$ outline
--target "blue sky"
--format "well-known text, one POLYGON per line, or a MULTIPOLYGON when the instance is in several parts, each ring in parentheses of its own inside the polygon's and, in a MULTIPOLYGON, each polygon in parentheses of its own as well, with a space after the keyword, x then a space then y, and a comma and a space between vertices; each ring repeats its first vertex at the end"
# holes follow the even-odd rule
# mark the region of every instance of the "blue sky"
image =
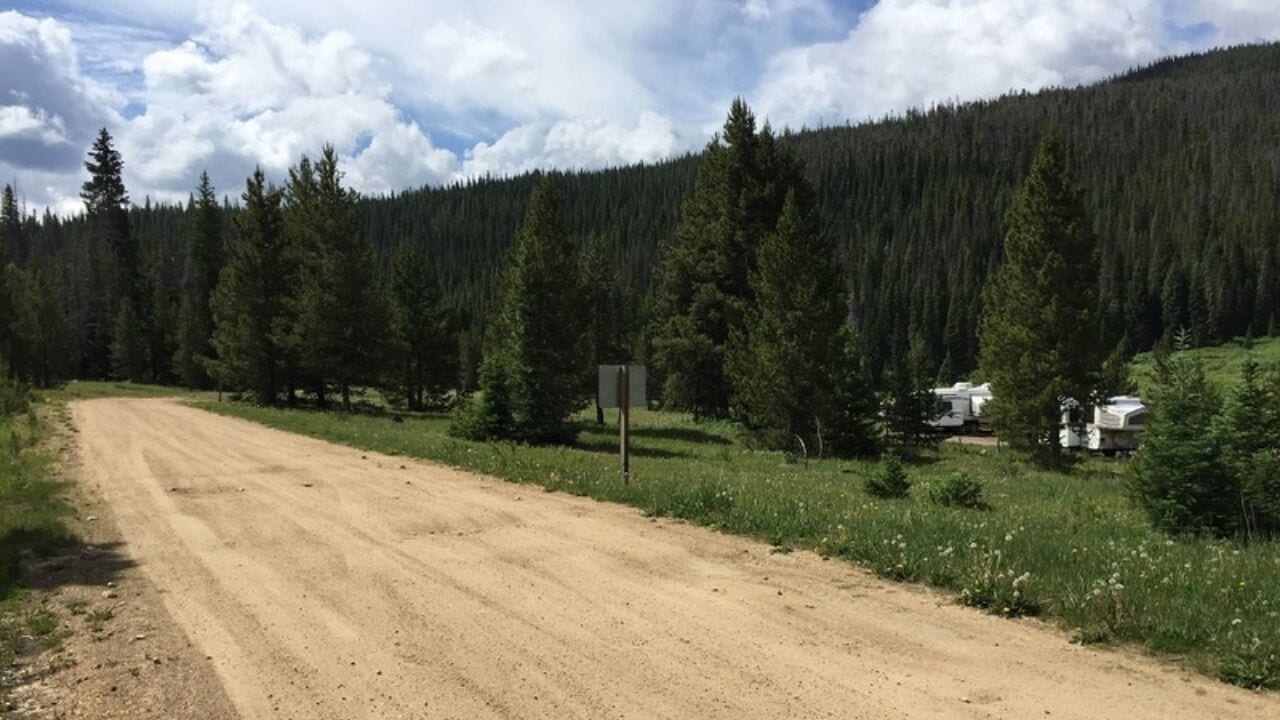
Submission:
POLYGON ((208 170, 219 187, 234 195, 256 163, 277 178, 300 156, 330 142, 341 152, 348 183, 366 192, 386 192, 484 174, 511 174, 535 168, 593 168, 669 157, 704 145, 733 97, 740 95, 776 126, 797 127, 857 121, 942 101, 991 97, 1010 90, 1092 82, 1171 53, 1280 37, 1280 2, 1265 0, 651 0, 620 3, 585 0, 379 0, 133 0, 129 2, 0 0, 0 146, 0 180, 16 181, 30 206, 75 211, 84 151, 98 127, 108 127, 118 139, 133 197, 184 198, 201 170, 208 170))

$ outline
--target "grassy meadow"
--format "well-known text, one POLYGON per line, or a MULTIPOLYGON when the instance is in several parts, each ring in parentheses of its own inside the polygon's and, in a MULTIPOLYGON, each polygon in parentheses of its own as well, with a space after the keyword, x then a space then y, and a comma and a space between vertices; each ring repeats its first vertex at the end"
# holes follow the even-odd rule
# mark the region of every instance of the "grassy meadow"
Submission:
POLYGON ((364 449, 426 459, 548 489, 631 505, 650 515, 674 517, 767 541, 783 551, 798 547, 849 560, 890 579, 924 583, 955 592, 959 601, 1004 616, 1040 615, 1058 624, 1080 643, 1130 642, 1158 653, 1178 654, 1201 671, 1246 687, 1280 689, 1280 543, 1237 544, 1199 539, 1170 539, 1152 529, 1125 497, 1126 462, 1089 459, 1067 474, 1039 470, 996 450, 948 444, 920 458, 908 467, 913 485, 909 500, 875 500, 863 488, 876 463, 827 459, 789 465, 779 453, 754 451, 739 444, 733 425, 692 421, 681 415, 640 410, 633 415, 632 483, 624 487, 617 476, 617 425, 597 426, 583 414, 581 436, 573 447, 541 447, 467 442, 447 436, 447 416, 408 416, 400 423, 387 416, 309 412, 205 401, 195 404, 204 409, 364 449), (929 488, 963 472, 985 483, 986 511, 944 507, 929 501, 929 488))
MULTIPOLYGON (((1264 369, 1280 363, 1280 337, 1256 339, 1247 347, 1243 339, 1215 346, 1195 348, 1185 352, 1202 362, 1208 379, 1222 389, 1235 385, 1239 381, 1241 365, 1250 354, 1264 369)), ((1154 380, 1154 359, 1151 352, 1136 355, 1131 365, 1131 375, 1142 391, 1154 380)))

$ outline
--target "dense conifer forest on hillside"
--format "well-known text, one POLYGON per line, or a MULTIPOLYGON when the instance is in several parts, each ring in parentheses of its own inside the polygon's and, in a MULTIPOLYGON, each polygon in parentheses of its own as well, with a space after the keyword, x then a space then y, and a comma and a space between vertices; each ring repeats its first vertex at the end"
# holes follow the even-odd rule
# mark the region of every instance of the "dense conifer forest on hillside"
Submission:
MULTIPOLYGON (((797 154, 815 191, 819 231, 829 240, 849 284, 850 314, 876 375, 915 344, 932 373, 949 380, 974 369, 981 290, 1002 256, 1005 213, 1047 126, 1058 125, 1101 249, 1096 318, 1108 337, 1138 352, 1185 325, 1196 343, 1276 333, 1280 305, 1280 46, 1263 44, 1167 60, 1097 85, 939 107, 869 123, 783 134, 780 140, 797 154)), ((51 374, 99 376, 109 373, 101 344, 107 319, 93 309, 105 297, 125 292, 154 319, 143 339, 149 378, 171 381, 182 300, 200 263, 192 263, 192 210, 133 198, 125 247, 137 260, 142 278, 113 290, 90 218, 23 217, 12 200, 5 206, 4 247, 29 293, 60 309, 70 331, 62 348, 50 339, 51 374)), ((395 248, 408 244, 425 248, 431 272, 460 314, 465 365, 476 363, 464 346, 476 346, 501 265, 537 180, 533 175, 414 190, 356 202, 353 223, 374 246, 378 276, 388 277, 395 248)), ((631 355, 643 359, 650 290, 660 243, 672 237, 683 202, 693 187, 700 156, 692 155, 660 164, 564 174, 558 178, 565 224, 575 243, 598 242, 618 272, 631 355)), ((237 232, 235 206, 218 226, 228 239, 237 232)), ((217 196, 239 199, 244 187, 216 188, 217 196)))

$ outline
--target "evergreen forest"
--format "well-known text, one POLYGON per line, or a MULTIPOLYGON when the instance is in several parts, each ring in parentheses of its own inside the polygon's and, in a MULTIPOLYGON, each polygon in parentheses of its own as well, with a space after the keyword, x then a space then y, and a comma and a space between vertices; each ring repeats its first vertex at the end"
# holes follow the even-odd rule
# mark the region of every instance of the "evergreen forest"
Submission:
MULTIPOLYGON (((1096 246, 1096 273, 1079 292, 1090 299, 1092 332, 1105 351, 1143 352, 1185 327, 1193 345, 1280 332, 1280 45, 1257 45, 1168 59, 1089 87, 1056 89, 915 111, 866 123, 776 133, 759 127, 777 156, 752 170, 764 184, 753 244, 772 234, 789 196, 786 226, 804 243, 772 251, 780 266, 832 268, 815 286, 839 301, 846 334, 821 352, 856 355, 857 372, 881 388, 908 364, 920 383, 968 378, 979 368, 978 328, 984 288, 1003 260, 1007 217, 1046 129, 1056 128, 1096 246)), ((364 198, 344 187, 333 150, 318 148, 276 186, 248 167, 245 187, 212 188, 207 177, 193 178, 191 200, 176 206, 130 196, 121 179, 122 159, 105 131, 88 151, 83 213, 72 218, 24 212, 11 187, 0 205, 0 246, 4 264, 0 350, 18 375, 39 386, 67 378, 120 378, 241 390, 269 400, 350 401, 353 388, 383 386, 413 408, 444 402, 450 388, 475 389, 511 250, 542 172, 364 198), (220 351, 256 334, 266 356, 240 357, 220 351), (247 291, 218 290, 229 271, 247 291)), ((706 151, 657 164, 552 174, 562 228, 594 276, 591 325, 593 362, 640 361, 662 370, 664 249, 687 234, 700 171, 716 157, 717 137, 706 151)), ((749 299, 758 290, 783 299, 793 290, 746 266, 731 279, 749 299)), ((782 309, 734 321, 777 330, 788 322, 782 309)), ((729 356, 784 359, 744 340, 729 356)), ((711 398, 711 415, 724 409, 725 398, 711 398)), ((805 382, 838 382, 820 374, 805 382)))

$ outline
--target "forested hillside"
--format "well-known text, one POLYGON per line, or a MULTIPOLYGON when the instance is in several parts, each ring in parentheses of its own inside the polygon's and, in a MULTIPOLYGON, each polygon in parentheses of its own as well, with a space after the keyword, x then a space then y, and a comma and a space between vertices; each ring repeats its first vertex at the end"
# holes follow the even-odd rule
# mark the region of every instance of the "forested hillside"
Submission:
MULTIPOLYGON (((798 154, 815 189, 821 232, 831 239, 849 280, 852 316, 876 373, 915 342, 939 374, 956 378, 974 368, 980 291, 1001 256, 1004 214, 1047 125, 1058 124, 1102 251, 1096 317, 1114 339, 1126 338, 1131 349, 1144 350, 1173 329, 1186 325, 1198 342, 1275 333, 1280 307, 1280 187, 1280 45, 1235 48, 1161 62, 1102 84, 943 107, 867 124, 806 131, 781 138, 798 154)), ((426 246, 432 269, 469 328, 479 324, 536 179, 483 179, 453 187, 424 189, 360 201, 356 220, 386 269, 394 248, 407 242, 426 246)), ((564 175, 559 181, 565 224, 577 243, 596 236, 619 270, 637 354, 659 243, 673 235, 682 202, 694 185, 697 155, 660 164, 564 175)), ((16 218, 10 211, 5 232, 7 253, 19 268, 29 268, 65 311, 78 352, 68 352, 67 373, 105 375, 95 300, 111 292, 97 266, 85 218, 16 218)), ((129 212, 135 248, 147 281, 131 292, 146 293, 154 321, 147 343, 156 379, 172 379, 172 369, 158 367, 174 354, 172 331, 190 271, 187 210, 144 203, 129 212)), ((218 195, 238 198, 244 188, 217 188, 218 195)), ((224 232, 234 234, 235 222, 224 222, 224 232)))
MULTIPOLYGON (((918 334, 945 375, 959 375, 973 368, 980 291, 1000 256, 1004 214, 1046 124, 1059 124, 1100 241, 1102 273, 1099 279, 1099 319, 1116 339, 1127 336, 1132 350, 1147 349, 1162 335, 1185 324, 1204 344, 1241 335, 1274 333, 1280 302, 1280 46, 1267 44, 1168 60, 1093 87, 1048 91, 919 112, 870 124, 802 132, 785 138, 800 155, 817 190, 823 232, 834 236, 851 277, 854 316, 878 369, 893 351, 906 352, 913 334, 918 334)), ((529 177, 417 192, 366 202, 363 220, 378 244, 389 245, 414 237, 437 248, 438 272, 470 301, 485 295, 533 184, 529 177)), ((672 234, 681 201, 693 184, 697 157, 652 166, 570 175, 563 183, 567 223, 576 235, 600 234, 612 250, 632 292, 648 287, 658 242, 672 234)))

